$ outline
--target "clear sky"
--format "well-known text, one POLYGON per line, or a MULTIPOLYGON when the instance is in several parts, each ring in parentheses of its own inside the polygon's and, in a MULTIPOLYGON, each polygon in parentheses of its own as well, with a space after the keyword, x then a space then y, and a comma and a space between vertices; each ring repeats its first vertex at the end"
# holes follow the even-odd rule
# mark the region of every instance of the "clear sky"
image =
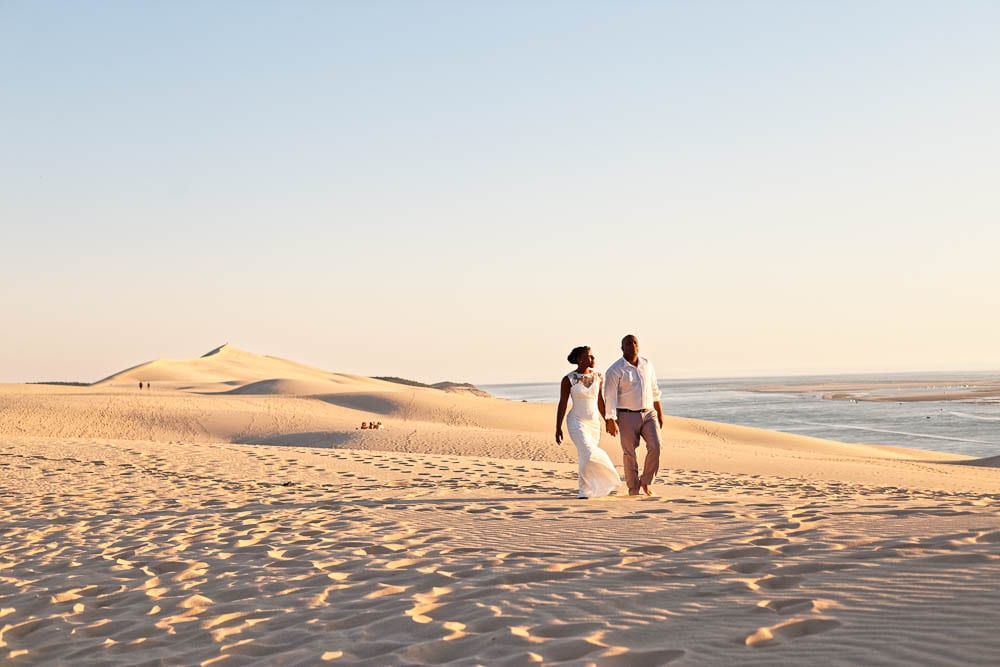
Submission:
POLYGON ((634 332, 662 376, 691 376, 1000 368, 1000 3, 965 1, 445 2, 58 2, 0 1, 0 381, 95 380, 151 358, 194 358, 223 343, 340 372, 481 383, 556 380, 569 369, 564 357, 575 344, 592 345, 602 369, 617 356, 620 336, 634 332))

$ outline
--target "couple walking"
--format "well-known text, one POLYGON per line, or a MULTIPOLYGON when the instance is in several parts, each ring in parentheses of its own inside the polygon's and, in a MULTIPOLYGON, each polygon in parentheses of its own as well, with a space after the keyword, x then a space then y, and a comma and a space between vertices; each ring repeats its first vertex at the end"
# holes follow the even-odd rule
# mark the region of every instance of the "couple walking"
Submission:
POLYGON ((578 367, 562 378, 555 437, 557 444, 563 440, 562 424, 565 416, 568 433, 578 452, 580 498, 590 498, 608 495, 622 483, 607 453, 599 447, 602 423, 611 436, 619 435, 622 447, 625 479, 629 495, 652 494, 649 488, 659 468, 660 442, 659 432, 663 424, 660 394, 653 365, 638 354, 639 344, 635 335, 626 335, 621 342, 623 356, 610 366, 604 376, 593 370, 595 359, 589 347, 574 347, 567 359, 578 367), (638 469, 636 450, 641 436, 647 447, 641 476, 638 469), (566 410, 570 397, 573 405, 567 417, 566 410))

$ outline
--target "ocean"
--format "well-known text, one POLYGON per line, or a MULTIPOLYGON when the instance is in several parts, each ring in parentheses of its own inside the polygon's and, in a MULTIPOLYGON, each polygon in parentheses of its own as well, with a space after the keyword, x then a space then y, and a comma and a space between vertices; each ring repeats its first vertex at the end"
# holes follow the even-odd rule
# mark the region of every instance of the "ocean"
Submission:
MULTIPOLYGON (((1000 455, 1000 399, 974 402, 961 400, 906 402, 889 401, 881 402, 822 399, 822 394, 830 391, 766 393, 751 391, 752 387, 763 385, 818 385, 824 383, 858 383, 882 381, 938 381, 955 379, 954 386, 927 388, 937 394, 963 390, 961 380, 997 379, 999 373, 942 373, 768 377, 723 379, 659 379, 665 412, 670 415, 742 425, 851 443, 890 445, 984 457, 1000 455)), ((533 402, 558 402, 559 382, 541 383, 478 385, 482 389, 500 398, 533 402)), ((882 389, 865 393, 889 393, 900 390, 882 389)), ((922 390, 910 388, 905 393, 917 393, 922 390)))

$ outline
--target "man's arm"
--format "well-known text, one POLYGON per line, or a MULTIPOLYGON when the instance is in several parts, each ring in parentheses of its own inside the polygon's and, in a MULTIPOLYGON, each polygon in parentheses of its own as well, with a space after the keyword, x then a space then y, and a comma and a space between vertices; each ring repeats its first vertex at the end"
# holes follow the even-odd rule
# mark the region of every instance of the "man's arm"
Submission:
POLYGON ((659 402, 661 398, 661 392, 659 387, 655 368, 652 363, 647 359, 649 378, 651 382, 652 395, 654 402, 659 402))
POLYGON ((658 423, 661 430, 663 426, 663 414, 661 404, 661 392, 658 383, 655 368, 652 363, 647 360, 648 366, 648 371, 650 376, 652 393, 654 409, 656 410, 658 417, 658 423))

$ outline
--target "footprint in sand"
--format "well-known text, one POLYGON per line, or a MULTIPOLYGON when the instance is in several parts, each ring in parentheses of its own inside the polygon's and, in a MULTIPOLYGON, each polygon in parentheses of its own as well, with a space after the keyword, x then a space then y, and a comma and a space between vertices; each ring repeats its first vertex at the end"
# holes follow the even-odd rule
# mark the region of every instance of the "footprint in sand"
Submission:
POLYGON ((769 561, 763 560, 749 560, 747 561, 738 561, 730 565, 727 569, 742 574, 754 574, 770 570, 774 568, 774 564, 769 561))
POLYGON ((731 549, 721 552, 716 556, 720 559, 738 559, 767 556, 772 554, 771 550, 760 546, 744 547, 731 549))
POLYGON ((545 663, 552 663, 578 660, 604 648, 604 647, 579 638, 572 638, 559 641, 549 642, 539 645, 537 649, 542 656, 545 663))
POLYGON ((859 566, 853 563, 810 562, 783 566, 774 570, 773 574, 780 576, 789 575, 811 574, 823 572, 828 572, 851 569, 859 566))
POLYGON ((767 600, 758 604, 759 608, 771 611, 781 615, 817 611, 819 610, 821 605, 816 600, 808 598, 789 598, 787 599, 767 600))
POLYGON ((752 647, 762 647, 776 644, 832 630, 843 624, 833 618, 811 618, 809 619, 795 619, 773 626, 760 628, 752 634, 746 637, 744 641, 745 645, 752 647))
POLYGON ((603 655, 597 659, 596 664, 602 667, 656 667, 670 663, 681 658, 685 655, 685 651, 668 649, 641 651, 630 651, 624 648, 622 652, 611 655, 603 655))
POLYGON ((965 554, 947 554, 927 557, 922 559, 925 562, 939 564, 964 565, 976 564, 989 562, 994 559, 987 554, 979 553, 969 553, 965 554))
POLYGON ((567 638, 580 637, 605 627, 603 623, 584 622, 579 623, 570 623, 550 624, 537 627, 529 631, 531 635, 535 637, 550 638, 567 638))
POLYGON ((785 555, 798 555, 804 553, 811 548, 805 544, 787 544, 778 548, 778 551, 785 555))
POLYGON ((654 545, 641 545, 622 549, 623 553, 636 554, 634 553, 645 554, 660 554, 671 553, 675 550, 666 545, 652 544, 654 545))
POLYGON ((803 577, 799 576, 783 575, 774 575, 772 574, 752 582, 752 587, 768 590, 782 590, 792 588, 798 585, 803 581, 803 577))

